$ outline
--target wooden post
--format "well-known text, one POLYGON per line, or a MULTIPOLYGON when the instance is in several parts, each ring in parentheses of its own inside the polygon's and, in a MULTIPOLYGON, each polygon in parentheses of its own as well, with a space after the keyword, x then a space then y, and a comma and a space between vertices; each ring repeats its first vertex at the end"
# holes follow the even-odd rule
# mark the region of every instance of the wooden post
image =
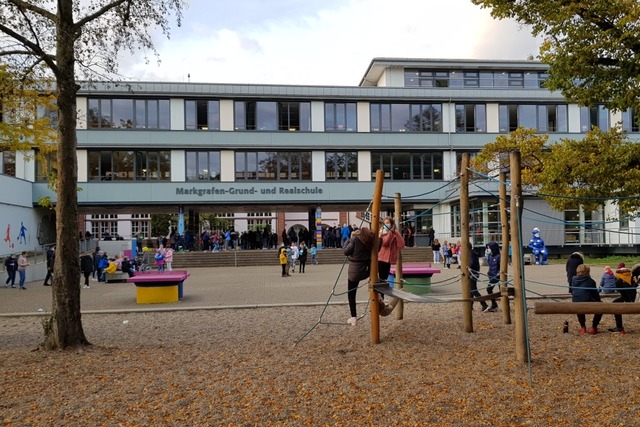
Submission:
POLYGON ((463 153, 462 157, 460 179, 460 215, 461 237, 461 252, 463 256, 458 258, 458 260, 461 270, 461 276, 462 298, 466 300, 463 303, 463 312, 464 328, 465 332, 473 332, 472 302, 467 299, 471 299, 471 286, 470 273, 468 268, 470 259, 469 242, 469 175, 470 153, 463 153))
POLYGON ((507 294, 507 275, 509 262, 508 258, 509 244, 510 240, 509 231, 509 220, 507 210, 507 196, 506 181, 507 177, 506 170, 502 168, 499 175, 499 193, 500 199, 499 203, 500 209, 501 233, 502 237, 502 251, 500 269, 500 288, 502 296, 501 299, 501 309, 503 317, 503 322, 506 324, 511 324, 511 318, 509 298, 507 294))
MULTIPOLYGON (((403 285, 402 258, 402 251, 399 251, 397 261, 395 267, 396 274, 395 277, 396 277, 394 286, 399 289, 403 289, 403 285)), ((402 219, 402 210, 401 193, 395 193, 394 202, 394 219, 397 227, 399 227, 401 223, 402 219)), ((402 320, 403 318, 404 301, 399 299, 395 308, 396 312, 396 320, 402 320)))
POLYGON ((377 169, 374 193, 372 204, 372 215, 371 230, 374 236, 374 244, 372 248, 369 287, 369 294, 371 318, 371 340, 374 345, 380 343, 380 321, 378 299, 378 295, 373 288, 378 279, 378 249, 379 241, 378 234, 380 219, 381 200, 384 178, 384 172, 377 169))
POLYGON ((526 317, 524 299, 522 269, 522 258, 520 240, 520 230, 519 223, 521 212, 520 208, 522 191, 521 184, 521 159, 520 152, 515 151, 510 153, 510 171, 511 185, 510 218, 512 250, 512 266, 514 290, 515 327, 516 356, 518 361, 527 363, 529 358, 527 347, 527 343, 525 317, 526 317))

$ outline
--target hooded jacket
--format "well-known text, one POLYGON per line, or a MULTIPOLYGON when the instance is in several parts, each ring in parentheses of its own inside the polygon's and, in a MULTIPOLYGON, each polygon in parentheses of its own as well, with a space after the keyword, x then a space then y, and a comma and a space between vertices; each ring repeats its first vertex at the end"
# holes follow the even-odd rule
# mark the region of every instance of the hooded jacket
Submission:
POLYGON ((636 288, 637 284, 633 282, 632 278, 631 269, 624 267, 616 270, 615 277, 616 275, 616 287, 621 295, 625 301, 630 302, 634 301, 636 296, 636 288))
POLYGON ((596 287, 596 283, 589 275, 581 276, 577 275, 572 278, 571 291, 573 302, 599 302, 601 301, 599 293, 596 287))
POLYGON ((489 264, 488 275, 490 283, 498 283, 500 279, 500 263, 501 259, 499 246, 497 242, 493 241, 488 243, 489 248, 491 251, 491 255, 489 260, 489 264))
POLYGON ((570 256, 566 264, 567 280, 570 287, 572 283, 572 278, 576 275, 576 271, 578 266, 584 263, 583 255, 578 252, 573 252, 570 256))

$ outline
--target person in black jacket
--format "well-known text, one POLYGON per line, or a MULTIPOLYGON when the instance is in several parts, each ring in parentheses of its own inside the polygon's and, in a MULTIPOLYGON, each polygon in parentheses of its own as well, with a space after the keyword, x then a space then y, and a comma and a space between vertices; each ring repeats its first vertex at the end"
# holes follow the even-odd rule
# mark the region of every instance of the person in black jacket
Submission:
POLYGON ((80 265, 81 271, 84 276, 84 288, 89 288, 89 278, 94 271, 94 261, 92 256, 90 253, 86 253, 80 257, 80 265))
MULTIPOLYGON (((626 267, 624 262, 620 262, 615 272, 616 282, 616 288, 620 294, 620 296, 612 301, 613 303, 630 302, 634 302, 636 297, 637 278, 635 281, 632 271, 626 267)), ((625 334, 621 314, 615 314, 614 316, 616 324, 616 328, 610 328, 608 332, 625 334)), ((638 275, 636 266, 634 266, 634 270, 638 275)))
POLYGON ((53 272, 55 260, 55 246, 52 246, 47 250, 46 255, 47 273, 44 280, 43 286, 51 286, 49 280, 53 278, 53 272))
MULTIPOLYGON (((470 283, 471 293, 472 297, 480 297, 481 295, 477 288, 477 283, 480 271, 480 266, 479 257, 470 242, 467 242, 467 250, 470 255, 469 263, 470 283)), ((488 306, 485 301, 480 301, 481 307, 481 311, 487 310, 488 306)), ((473 302, 472 305, 473 308, 473 302)))
MULTIPOLYGON (((491 251, 491 256, 489 262, 489 266, 488 273, 489 284, 487 287, 487 294, 493 294, 493 289, 500 281, 500 270, 501 258, 500 249, 498 243, 494 241, 490 241, 488 245, 491 251)), ((499 309, 496 300, 497 299, 491 299, 491 306, 488 306, 482 311, 487 312, 495 312, 499 309)))
POLYGON ((356 294, 358 287, 360 281, 369 278, 370 273, 371 255, 375 237, 368 228, 364 227, 351 233, 351 237, 346 242, 343 249, 344 254, 348 257, 349 262, 348 271, 348 300, 351 317, 346 322, 354 327, 357 322, 356 299, 356 294))
POLYGON ((5 283, 5 287, 9 287, 9 284, 13 288, 15 288, 15 283, 16 273, 18 266, 17 259, 14 254, 11 254, 5 261, 4 265, 7 272, 7 278, 5 283))
POLYGON ((567 279, 569 286, 569 291, 571 294, 572 279, 576 274, 576 270, 578 266, 584 264, 584 259, 583 255, 579 252, 573 252, 570 256, 566 264, 567 279))
MULTIPOLYGON (((572 302, 600 302, 601 300, 596 283, 590 276, 590 269, 588 265, 581 264, 576 267, 576 274, 572 279, 571 286, 572 302)), ((602 314, 595 314, 592 322, 592 326, 588 331, 588 333, 593 335, 598 333, 598 325, 602 317, 602 314)), ((582 314, 577 314, 578 321, 580 325, 580 334, 584 334, 587 333, 586 324, 586 315, 582 314)))

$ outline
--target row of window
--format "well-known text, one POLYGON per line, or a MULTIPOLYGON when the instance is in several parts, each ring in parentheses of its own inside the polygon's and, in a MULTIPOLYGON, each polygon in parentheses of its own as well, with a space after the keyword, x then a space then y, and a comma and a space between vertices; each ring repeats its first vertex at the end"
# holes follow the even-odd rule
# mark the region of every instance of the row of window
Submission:
MULTIPOLYGON (((88 151, 88 181, 170 181, 171 177, 170 151, 88 151)), ((285 151, 277 152, 255 151, 236 151, 235 156, 235 181, 312 181, 312 168, 311 151, 285 151)), ((371 177, 375 178, 376 170, 381 169, 385 172, 385 178, 389 180, 442 180, 443 157, 441 152, 372 152, 371 177)), ((186 151, 186 181, 221 181, 221 160, 219 151, 186 151)), ((325 156, 325 180, 358 180, 357 152, 338 152, 326 151, 325 156)), ((46 168, 40 161, 36 166, 37 181, 45 181, 49 173, 57 168, 55 155, 49 155, 46 168)))
POLYGON ((548 77, 548 73, 544 72, 492 71, 451 71, 420 69, 406 69, 404 73, 404 83, 405 87, 451 88, 486 88, 500 87, 509 88, 542 88, 544 82, 548 77))
MULTIPOLYGON (((169 100, 97 99, 89 99, 89 128, 166 129, 170 129, 169 100)), ((311 131, 311 102, 235 101, 234 106, 234 129, 240 131, 311 131)), ((441 103, 370 103, 370 132, 443 132, 441 103)), ((568 132, 568 106, 564 104, 539 105, 531 104, 499 104, 499 132, 509 132, 520 126, 534 128, 543 133, 568 132)), ((185 129, 190 130, 220 130, 220 104, 218 100, 185 100, 185 129)), ((326 102, 325 107, 325 132, 357 132, 357 112, 356 103, 336 103, 326 102)), ((456 132, 487 132, 486 104, 455 104, 456 132)), ((585 132, 596 126, 603 130, 609 130, 609 111, 601 105, 592 107, 580 107, 580 130, 585 132)), ((637 112, 628 110, 622 113, 622 127, 629 132, 640 132, 637 112)))

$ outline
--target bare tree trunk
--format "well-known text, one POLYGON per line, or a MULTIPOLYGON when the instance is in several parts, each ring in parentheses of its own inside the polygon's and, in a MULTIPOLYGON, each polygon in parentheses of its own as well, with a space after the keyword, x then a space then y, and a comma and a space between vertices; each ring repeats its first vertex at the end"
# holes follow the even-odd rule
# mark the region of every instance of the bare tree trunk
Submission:
POLYGON ((75 66, 74 45, 76 36, 73 32, 73 23, 72 2, 58 2, 56 70, 58 111, 59 117, 57 162, 58 167, 56 215, 56 257, 52 290, 52 314, 48 325, 45 329, 45 337, 44 348, 49 349, 63 348, 90 344, 84 334, 81 320, 80 303, 80 277, 78 231, 77 176, 76 96, 78 89, 74 74, 75 66))

